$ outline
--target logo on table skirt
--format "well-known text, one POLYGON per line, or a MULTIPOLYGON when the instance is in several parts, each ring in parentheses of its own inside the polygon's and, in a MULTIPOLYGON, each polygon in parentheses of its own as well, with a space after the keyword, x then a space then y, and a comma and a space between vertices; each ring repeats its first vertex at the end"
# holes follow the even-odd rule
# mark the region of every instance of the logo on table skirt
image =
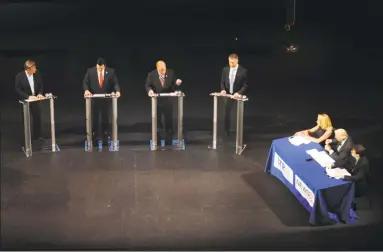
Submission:
POLYGON ((311 207, 313 207, 315 199, 315 196, 311 189, 296 175, 295 176, 295 187, 298 192, 305 198, 311 207))
POLYGON ((274 167, 281 171, 284 176, 289 183, 293 185, 294 175, 293 171, 280 157, 275 151, 274 153, 274 167))

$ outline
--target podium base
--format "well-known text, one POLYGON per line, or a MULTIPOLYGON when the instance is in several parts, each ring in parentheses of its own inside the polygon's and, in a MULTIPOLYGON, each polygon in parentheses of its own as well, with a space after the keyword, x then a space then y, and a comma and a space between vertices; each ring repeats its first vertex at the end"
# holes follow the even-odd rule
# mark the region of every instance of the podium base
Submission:
POLYGON ((236 150, 236 154, 241 155, 245 149, 247 145, 245 143, 242 147, 238 147, 237 152, 236 150))
POLYGON ((52 145, 47 145, 42 147, 43 152, 44 151, 58 152, 60 151, 60 149, 58 145, 56 144, 55 148, 54 148, 55 150, 53 151, 52 149, 52 145))
POLYGON ((172 141, 172 145, 165 145, 165 140, 163 139, 161 140, 160 141, 160 145, 155 146, 152 144, 152 140, 150 140, 149 144, 150 150, 176 150, 178 151, 185 150, 185 142, 183 138, 182 140, 181 146, 182 147, 178 146, 178 139, 173 139, 172 141))
MULTIPOLYGON (((241 155, 247 146, 245 143, 242 147, 238 147, 238 149, 236 149, 236 145, 228 144, 231 146, 229 147, 234 147, 235 150, 237 155, 241 155)), ((214 144, 210 144, 209 146, 208 144, 208 148, 212 150, 222 150, 227 148, 227 146, 224 146, 216 144, 215 149, 213 145, 214 144)))
MULTIPOLYGON (((89 148, 87 139, 84 143, 85 145, 84 149, 86 152, 90 152, 94 150, 101 152, 103 151, 103 147, 104 143, 102 140, 98 140, 97 142, 97 146, 92 146, 89 148)), ((108 141, 107 146, 108 144, 108 149, 110 152, 114 152, 119 151, 119 140, 117 140, 117 145, 115 148, 113 142, 109 137, 108 141)))
POLYGON ((32 155, 32 150, 31 149, 27 151, 26 150, 24 146, 23 145, 22 149, 24 153, 26 156, 27 157, 31 157, 32 155))
MULTIPOLYGON (((46 145, 42 146, 40 145, 39 149, 38 147, 38 152, 59 152, 60 150, 59 146, 56 144, 55 148, 52 151, 52 145, 46 145)), ((26 156, 27 157, 31 157, 32 155, 32 149, 30 149, 27 151, 23 145, 22 150, 26 156)))

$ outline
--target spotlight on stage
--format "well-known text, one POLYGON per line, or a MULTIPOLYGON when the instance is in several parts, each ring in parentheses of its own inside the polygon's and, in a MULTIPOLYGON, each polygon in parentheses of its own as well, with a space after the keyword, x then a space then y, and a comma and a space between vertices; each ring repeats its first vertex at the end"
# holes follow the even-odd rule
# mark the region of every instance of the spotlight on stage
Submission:
POLYGON ((285 51, 289 53, 296 53, 298 51, 299 47, 297 45, 291 44, 289 46, 285 47, 285 51))

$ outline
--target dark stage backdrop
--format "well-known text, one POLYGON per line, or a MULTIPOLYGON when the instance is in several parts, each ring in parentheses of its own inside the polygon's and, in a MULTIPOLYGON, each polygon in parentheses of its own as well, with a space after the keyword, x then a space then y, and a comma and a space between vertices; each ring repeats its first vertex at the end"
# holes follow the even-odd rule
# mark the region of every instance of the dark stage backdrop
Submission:
POLYGON ((109 66, 116 69, 125 99, 141 97, 145 100, 144 83, 147 72, 153 69, 157 60, 162 59, 184 80, 183 89, 198 101, 198 97, 219 89, 219 81, 222 67, 227 64, 227 55, 236 51, 240 57, 240 64, 249 69, 250 88, 247 95, 263 93, 272 99, 281 94, 301 93, 317 100, 318 107, 331 112, 331 108, 336 105, 337 96, 349 97, 350 110, 344 113, 352 113, 353 106, 362 106, 370 112, 379 107, 381 98, 379 86, 381 81, 380 60, 382 55, 381 38, 378 34, 379 1, 366 1, 358 3, 339 1, 335 4, 330 1, 304 3, 299 0, 296 5, 296 21, 292 31, 288 33, 283 28, 286 18, 286 1, 279 0, 250 2, 238 1, 233 6, 229 3, 209 4, 202 1, 166 1, 161 2, 147 1, 125 4, 115 2, 71 4, 59 2, 51 2, 0 4, 0 20, 2 28, 0 67, 3 73, 1 77, 3 101, 12 101, 16 99, 14 88, 14 75, 21 70, 26 59, 35 59, 45 81, 45 91, 55 93, 68 103, 83 101, 81 84, 86 68, 93 66, 98 57, 105 57, 109 66), (286 53, 283 48, 288 38, 299 46, 299 53, 286 53))

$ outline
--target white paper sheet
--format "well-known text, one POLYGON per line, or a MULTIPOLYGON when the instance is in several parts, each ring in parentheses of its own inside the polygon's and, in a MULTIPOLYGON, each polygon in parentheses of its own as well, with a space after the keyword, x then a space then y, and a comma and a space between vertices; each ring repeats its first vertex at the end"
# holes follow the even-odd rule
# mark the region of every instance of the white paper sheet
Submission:
POLYGON ((289 138, 289 142, 294 145, 297 146, 301 145, 302 144, 307 144, 311 142, 310 140, 302 136, 293 136, 289 138))
POLYGON ((326 165, 331 164, 333 164, 335 161, 324 151, 319 151, 315 149, 311 149, 311 150, 306 151, 311 157, 323 167, 326 167, 326 165))
POLYGON ((351 175, 346 169, 338 168, 335 168, 331 169, 326 169, 326 173, 330 176, 329 177, 337 179, 341 179, 345 176, 351 176, 351 175))

